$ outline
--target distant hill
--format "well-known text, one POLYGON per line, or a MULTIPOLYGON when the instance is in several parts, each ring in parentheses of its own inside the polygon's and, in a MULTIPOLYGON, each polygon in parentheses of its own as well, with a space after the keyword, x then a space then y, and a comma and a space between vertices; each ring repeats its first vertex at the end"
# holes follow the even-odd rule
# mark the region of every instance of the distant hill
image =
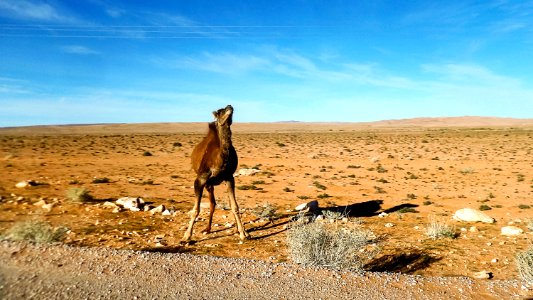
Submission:
MULTIPOLYGON (((441 128, 455 128, 460 127, 481 128, 498 127, 502 128, 521 127, 533 128, 533 119, 523 119, 488 117, 464 116, 466 117, 452 117, 418 118, 394 120, 387 120, 372 122, 302 122, 294 121, 263 123, 236 123, 232 126, 234 133, 261 132, 304 132, 343 131, 377 129, 392 129, 441 128)), ((0 134, 17 135, 78 134, 158 134, 181 133, 205 133, 208 125, 204 122, 194 122, 186 123, 176 122, 174 123, 150 123, 112 124, 58 125, 11 127, 0 128, 0 134)))
POLYGON ((447 127, 502 127, 525 126, 533 126, 533 119, 524 119, 506 118, 490 117, 468 116, 464 116, 462 117, 445 117, 423 118, 402 119, 396 120, 387 120, 365 123, 372 127, 447 127))

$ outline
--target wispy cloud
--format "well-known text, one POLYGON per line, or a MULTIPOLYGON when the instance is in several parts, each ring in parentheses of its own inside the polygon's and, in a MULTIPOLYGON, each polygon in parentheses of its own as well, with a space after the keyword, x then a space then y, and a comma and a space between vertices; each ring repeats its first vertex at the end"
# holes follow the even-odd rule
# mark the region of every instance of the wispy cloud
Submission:
POLYGON ((68 45, 66 46, 61 47, 61 50, 66 53, 72 54, 83 55, 97 55, 101 53, 85 46, 79 45, 68 45))
POLYGON ((44 21, 61 22, 71 22, 75 19, 63 13, 60 8, 46 2, 40 1, 14 0, 0 0, 0 15, 11 19, 44 21))

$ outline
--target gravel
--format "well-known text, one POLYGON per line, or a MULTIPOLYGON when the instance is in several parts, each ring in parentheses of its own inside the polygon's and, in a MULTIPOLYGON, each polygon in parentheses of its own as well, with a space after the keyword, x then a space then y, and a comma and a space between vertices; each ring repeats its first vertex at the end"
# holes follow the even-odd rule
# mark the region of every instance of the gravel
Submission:
POLYGON ((520 298, 521 292, 519 280, 476 280, 464 277, 428 277, 383 273, 364 273, 340 272, 319 268, 306 268, 286 263, 281 264, 243 259, 224 258, 177 253, 148 252, 102 248, 79 248, 60 244, 52 245, 35 245, 22 242, 1 241, 0 246, 0 299, 289 299, 457 299, 507 299, 520 298))

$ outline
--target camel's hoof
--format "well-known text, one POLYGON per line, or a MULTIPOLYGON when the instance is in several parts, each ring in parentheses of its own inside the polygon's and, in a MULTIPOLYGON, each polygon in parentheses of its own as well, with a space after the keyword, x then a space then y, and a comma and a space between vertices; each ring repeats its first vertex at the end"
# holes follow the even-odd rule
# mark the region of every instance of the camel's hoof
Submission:
POLYGON ((211 233, 211 229, 209 228, 207 228, 201 231, 204 235, 211 233))
POLYGON ((250 234, 246 232, 245 231, 244 235, 241 235, 240 237, 241 241, 248 240, 252 239, 251 238, 250 234))

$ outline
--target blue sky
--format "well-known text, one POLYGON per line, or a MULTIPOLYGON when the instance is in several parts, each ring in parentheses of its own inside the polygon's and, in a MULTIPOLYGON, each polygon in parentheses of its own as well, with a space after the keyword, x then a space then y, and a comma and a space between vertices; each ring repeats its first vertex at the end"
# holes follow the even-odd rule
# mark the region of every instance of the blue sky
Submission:
POLYGON ((466 115, 533 118, 533 1, 287 1, 201 1, 125 1, 96 0, 78 1, 0 0, 0 126, 86 123, 211 121, 211 111, 229 104, 235 106, 235 122, 306 121, 333 121, 356 122, 419 117, 460 116, 466 115))

